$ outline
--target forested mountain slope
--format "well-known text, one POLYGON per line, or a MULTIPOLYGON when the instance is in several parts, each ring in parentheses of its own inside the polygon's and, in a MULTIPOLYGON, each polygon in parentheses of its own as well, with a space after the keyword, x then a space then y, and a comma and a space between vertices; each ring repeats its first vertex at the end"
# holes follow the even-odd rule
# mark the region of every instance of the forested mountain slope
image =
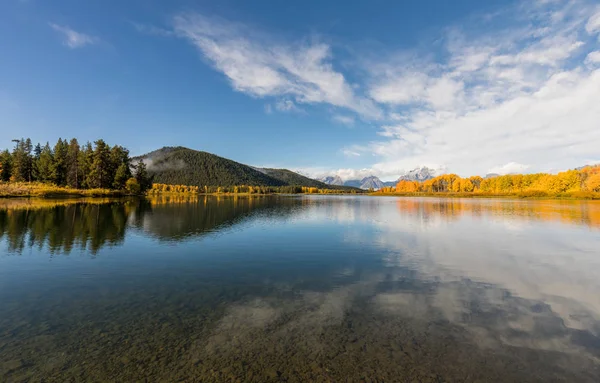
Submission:
POLYGON ((310 187, 325 188, 329 188, 329 186, 324 183, 314 179, 309 178, 300 174, 294 172, 286 169, 260 168, 255 169, 269 176, 286 183, 288 185, 297 185, 310 187))
POLYGON ((288 185, 282 181, 261 172, 249 166, 206 152, 193 150, 183 147, 165 147, 139 157, 147 164, 148 172, 154 176, 154 182, 158 183, 203 186, 222 186, 245 185, 276 186, 288 185))
POLYGON ((316 187, 322 189, 332 189, 349 190, 353 188, 325 185, 327 184, 304 176, 286 169, 257 168, 246 165, 206 152, 198 151, 183 147, 164 147, 158 150, 134 158, 135 162, 141 158, 146 164, 149 172, 153 177, 154 183, 199 186, 237 186, 241 185, 260 186, 293 186, 316 187))

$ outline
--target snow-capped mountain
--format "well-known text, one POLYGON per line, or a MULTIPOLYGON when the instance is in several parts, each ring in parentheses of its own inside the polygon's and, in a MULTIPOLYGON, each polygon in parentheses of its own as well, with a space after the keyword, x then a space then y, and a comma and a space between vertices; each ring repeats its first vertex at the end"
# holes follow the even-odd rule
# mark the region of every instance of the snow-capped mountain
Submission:
POLYGON ((356 187, 367 190, 368 189, 379 189, 385 185, 378 177, 374 176, 370 176, 364 178, 360 180, 348 180, 344 182, 344 186, 356 187))
POLYGON ((378 177, 374 176, 370 176, 362 179, 360 188, 363 189, 371 189, 371 188, 376 190, 381 188, 385 185, 383 183, 378 177))
POLYGON ((337 175, 335 176, 330 176, 324 177, 318 180, 328 185, 336 185, 340 186, 344 185, 344 181, 338 176, 337 175))
POLYGON ((401 176, 398 181, 402 180, 413 181, 418 181, 422 182, 434 178, 438 173, 433 169, 424 166, 424 167, 414 169, 401 176))
POLYGON ((367 190, 372 188, 376 190, 386 186, 395 186, 401 180, 419 181, 420 182, 431 179, 443 173, 443 169, 438 170, 422 166, 414 169, 400 176, 398 180, 385 182, 381 181, 377 176, 371 176, 360 179, 352 179, 343 181, 341 177, 336 175, 334 176, 327 176, 318 180, 329 185, 342 185, 352 187, 356 187, 367 190))
POLYGON ((401 176, 395 181, 383 182, 384 186, 390 186, 394 187, 400 180, 415 181, 422 182, 433 178, 438 175, 442 174, 442 171, 437 171, 433 169, 426 167, 419 167, 421 168, 416 168, 408 172, 401 176))

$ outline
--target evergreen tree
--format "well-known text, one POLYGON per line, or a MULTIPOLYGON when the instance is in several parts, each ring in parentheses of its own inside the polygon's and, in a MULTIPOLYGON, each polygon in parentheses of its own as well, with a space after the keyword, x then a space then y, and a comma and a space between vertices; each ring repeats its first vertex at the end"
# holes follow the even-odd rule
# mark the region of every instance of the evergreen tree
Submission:
POLYGON ((88 182, 89 178, 89 174, 91 170, 91 166, 93 161, 93 151, 92 144, 88 141, 79 152, 80 177, 81 183, 81 188, 90 188, 88 182))
POLYGON ((77 139, 73 138, 70 142, 67 151, 67 159, 66 163, 67 173, 67 184, 69 187, 78 189, 81 188, 80 159, 80 147, 77 139))
POLYGON ((35 160, 39 159, 42 151, 42 147, 41 147, 40 143, 37 143, 34 149, 34 158, 35 160))
POLYGON ((54 148, 54 158, 52 164, 52 180, 56 185, 61 186, 65 186, 67 178, 67 160, 68 144, 66 140, 59 139, 54 148))
POLYGON ((15 143, 15 147, 12 156, 12 162, 11 181, 24 181, 31 182, 33 177, 33 167, 32 169, 33 161, 32 154, 33 146, 29 138, 26 140, 22 138, 19 140, 13 140, 15 143))
POLYGON ((42 149, 36 166, 37 170, 37 178, 39 181, 46 182, 53 181, 52 173, 53 171, 53 163, 54 159, 52 150, 48 141, 42 149))
POLYGON ((110 170, 111 166, 110 161, 110 147, 101 139, 94 142, 95 146, 92 157, 92 161, 90 171, 88 177, 88 186, 92 188, 110 188, 113 181, 110 176, 110 170))
POLYGON ((32 166, 33 180, 38 181, 40 180, 39 167, 39 163, 41 155, 42 149, 41 145, 38 142, 35 147, 33 153, 33 161, 32 166))
POLYGON ((23 178, 29 182, 33 181, 33 156, 32 158, 33 145, 31 139, 27 138, 24 143, 23 147, 24 159, 23 178))
POLYGON ((126 163, 121 163, 117 169, 114 178, 113 185, 113 189, 121 190, 125 188, 127 180, 132 177, 131 176, 131 172, 127 165, 124 164, 126 163))
POLYGON ((15 144, 12 155, 12 169, 10 181, 16 182, 20 182, 26 179, 23 177, 25 165, 24 150, 24 139, 15 139, 12 140, 15 144))
POLYGON ((152 187, 152 179, 149 175, 147 171, 146 164, 141 160, 139 160, 136 166, 136 170, 135 177, 142 193, 146 192, 148 190, 152 187))
POLYGON ((126 149, 116 144, 111 150, 110 156, 112 179, 112 188, 120 190, 125 187, 126 182, 131 176, 129 151, 126 149))
POLYGON ((11 177, 12 163, 12 158, 11 153, 7 150, 5 150, 0 153, 0 181, 8 182, 9 181, 11 177))

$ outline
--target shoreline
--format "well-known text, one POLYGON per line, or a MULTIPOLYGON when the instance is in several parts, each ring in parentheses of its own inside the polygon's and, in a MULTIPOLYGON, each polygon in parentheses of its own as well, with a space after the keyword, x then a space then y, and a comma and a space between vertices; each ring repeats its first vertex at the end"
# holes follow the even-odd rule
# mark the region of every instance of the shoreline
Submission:
POLYGON ((543 193, 501 193, 497 194, 481 193, 461 193, 447 192, 429 193, 425 192, 409 193, 384 193, 374 192, 372 193, 368 193, 369 196, 378 197, 389 196, 398 197, 410 197, 459 198, 474 198, 479 199, 502 198, 506 198, 524 200, 580 200, 584 201, 595 200, 600 200, 600 193, 586 192, 578 192, 554 194, 543 193))
POLYGON ((139 195, 134 195, 125 193, 118 191, 79 191, 74 191, 53 193, 0 195, 0 200, 23 199, 74 199, 97 198, 118 198, 133 197, 142 198, 165 197, 191 197, 198 196, 235 197, 239 196, 246 197, 260 197, 290 195, 329 195, 340 196, 344 195, 355 196, 380 197, 424 198, 483 199, 491 199, 498 198, 520 200, 547 200, 600 201, 600 193, 595 193, 591 195, 583 195, 579 196, 569 195, 549 195, 541 196, 539 195, 531 196, 515 194, 482 194, 434 193, 366 193, 362 194, 340 193, 329 193, 325 194, 317 193, 300 193, 296 194, 276 193, 259 194, 255 193, 167 193, 139 195))
POLYGON ((529 191, 509 193, 456 192, 382 192, 346 193, 342 192, 314 193, 285 193, 271 192, 267 193, 231 192, 214 192, 210 193, 200 192, 149 192, 145 194, 132 194, 123 190, 101 189, 74 189, 45 184, 32 184, 22 183, 14 184, 0 183, 0 199, 37 198, 44 199, 83 198, 102 198, 143 197, 147 198, 158 197, 213 196, 262 196, 295 195, 359 195, 373 197, 406 197, 410 198, 421 197, 448 198, 506 198, 524 200, 600 200, 600 192, 577 191, 558 193, 550 193, 542 191, 529 191))

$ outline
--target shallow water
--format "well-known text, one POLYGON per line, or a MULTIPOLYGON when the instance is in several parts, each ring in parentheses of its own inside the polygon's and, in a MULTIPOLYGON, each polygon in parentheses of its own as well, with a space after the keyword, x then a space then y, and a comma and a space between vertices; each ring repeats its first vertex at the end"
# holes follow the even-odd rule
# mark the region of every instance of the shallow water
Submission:
POLYGON ((316 196, 244 197, 204 197, 194 198, 161 198, 150 200, 0 201, 0 382, 164 381, 315 382, 374 382, 537 381, 600 382, 600 202, 316 196))

